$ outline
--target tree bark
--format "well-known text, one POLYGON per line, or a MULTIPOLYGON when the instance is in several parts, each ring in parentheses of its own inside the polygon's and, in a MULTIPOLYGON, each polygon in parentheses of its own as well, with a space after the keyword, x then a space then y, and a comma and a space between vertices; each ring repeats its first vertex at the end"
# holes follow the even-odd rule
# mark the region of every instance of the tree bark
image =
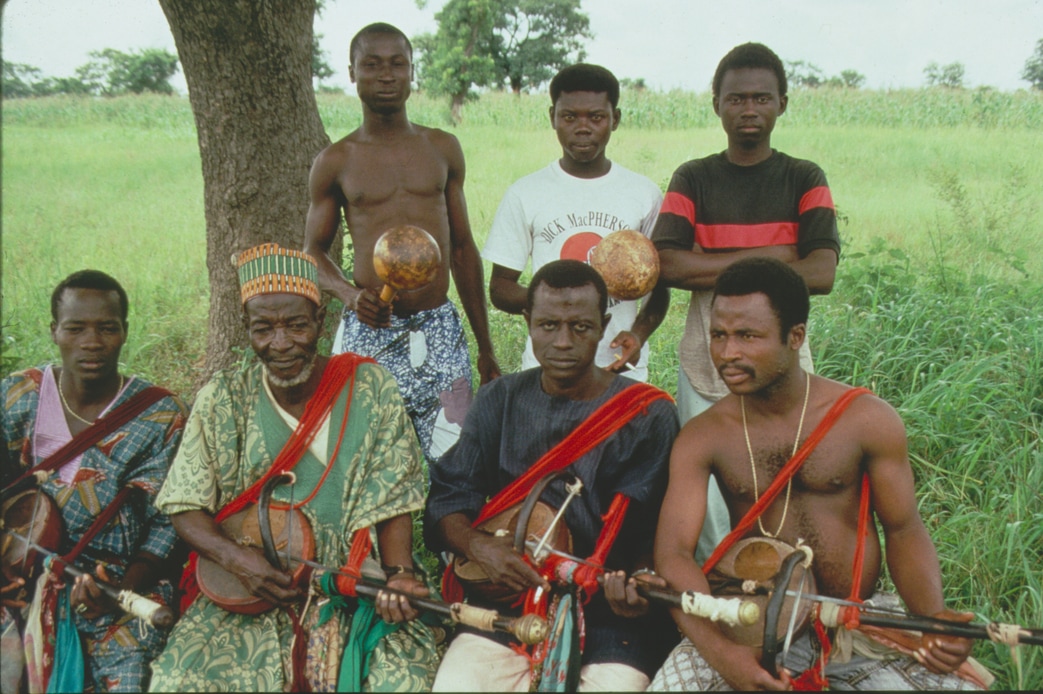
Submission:
POLYGON ((186 79, 195 120, 203 173, 210 300, 207 353, 195 386, 200 387, 214 371, 230 366, 241 358, 234 348, 247 349, 234 255, 256 244, 269 241, 300 249, 309 201, 307 183, 312 159, 330 142, 320 119, 312 84, 312 40, 315 0, 159 0, 172 32, 186 79))

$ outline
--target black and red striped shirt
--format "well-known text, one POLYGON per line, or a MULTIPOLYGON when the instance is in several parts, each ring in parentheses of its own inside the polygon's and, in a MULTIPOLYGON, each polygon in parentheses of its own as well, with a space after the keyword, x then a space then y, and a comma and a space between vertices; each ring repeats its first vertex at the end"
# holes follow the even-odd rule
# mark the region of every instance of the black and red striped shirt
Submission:
POLYGON ((732 164, 723 153, 686 162, 675 171, 664 199, 652 238, 658 249, 690 250, 697 244, 706 252, 724 251, 773 245, 797 245, 800 258, 819 248, 831 248, 839 255, 840 245, 834 205, 824 172, 816 164, 775 151, 768 159, 751 167, 732 164))

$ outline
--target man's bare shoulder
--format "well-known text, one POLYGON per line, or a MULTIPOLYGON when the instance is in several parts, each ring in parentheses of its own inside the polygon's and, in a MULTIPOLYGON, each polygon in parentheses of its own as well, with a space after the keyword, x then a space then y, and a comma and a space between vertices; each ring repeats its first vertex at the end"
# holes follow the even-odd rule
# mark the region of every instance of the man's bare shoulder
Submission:
POLYGON ((735 428, 739 419, 738 398, 728 395, 715 403, 710 407, 684 424, 675 443, 675 449, 690 452, 692 458, 701 458, 708 461, 713 458, 718 448, 716 444, 726 437, 726 432, 735 428))
MULTIPOLYGON (((886 437, 905 437, 905 426, 898 411, 889 403, 870 391, 855 398, 835 423, 835 427, 842 431, 845 438, 854 441, 871 442, 886 437)), ((854 390, 853 386, 815 375, 813 382, 813 397, 815 388, 819 390, 819 406, 823 416, 844 394, 854 390)))
POLYGON ((462 153, 462 149, 458 139, 455 135, 434 127, 423 126, 414 124, 418 135, 424 139, 445 156, 450 157, 456 156, 462 153))
POLYGON ((353 150, 360 142, 360 130, 356 129, 344 137, 332 143, 319 152, 315 160, 316 162, 323 161, 337 160, 340 161, 349 156, 353 150))

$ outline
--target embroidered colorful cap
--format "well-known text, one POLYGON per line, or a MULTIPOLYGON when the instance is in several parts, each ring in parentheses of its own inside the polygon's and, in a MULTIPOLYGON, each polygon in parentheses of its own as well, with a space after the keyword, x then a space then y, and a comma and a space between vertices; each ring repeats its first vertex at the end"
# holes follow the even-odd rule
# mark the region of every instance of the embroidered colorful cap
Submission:
POLYGON ((300 295, 318 304, 320 303, 320 292, 317 281, 318 275, 317 265, 312 257, 300 251, 284 248, 274 243, 265 243, 242 252, 234 259, 237 266, 241 291, 241 297, 244 304, 253 297, 264 294, 285 293, 300 295))

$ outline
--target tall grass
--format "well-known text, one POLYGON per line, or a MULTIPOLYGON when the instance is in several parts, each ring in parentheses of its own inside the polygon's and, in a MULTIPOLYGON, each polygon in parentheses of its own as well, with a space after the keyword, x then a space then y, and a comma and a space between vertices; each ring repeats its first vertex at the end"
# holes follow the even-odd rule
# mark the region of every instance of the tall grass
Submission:
MULTIPOLYGON (((870 388, 897 407, 906 423, 922 513, 940 554, 948 605, 986 618, 1043 626, 1043 449, 1043 236, 1038 231, 1043 175, 1043 96, 1026 93, 929 91, 865 92, 823 90, 794 93, 773 141, 782 150, 819 162, 827 172, 840 215, 844 252, 833 294, 814 298, 811 340, 819 373, 870 388)), ((2 374, 56 357, 49 335, 48 291, 66 274, 87 266, 109 271, 126 285, 131 299, 131 335, 123 356, 124 368, 188 395, 194 376, 193 367, 204 351, 208 291, 201 172, 191 111, 185 98, 138 97, 111 99, 42 99, 3 102, 2 374)), ((472 229, 480 247, 508 184, 561 154, 547 119, 548 97, 491 94, 465 107, 463 124, 453 129, 467 154, 467 196, 472 229)), ((724 141, 705 94, 626 92, 622 97, 623 120, 610 145, 611 158, 664 186, 681 161, 723 149, 724 141)), ((673 393, 677 374, 676 343, 682 333, 687 294, 674 290, 667 319, 652 338, 651 382, 673 393)), ((980 643, 974 653, 999 675, 998 687, 1043 690, 1043 658, 1037 648, 1022 648, 1021 675, 1006 648, 980 643)), ((494 344, 504 371, 517 370, 526 331, 520 318, 490 310, 494 344)), ((324 95, 318 101, 329 135, 337 140, 362 120, 356 99, 324 95)), ((410 114, 417 122, 444 127, 449 113, 443 102, 418 94, 410 101, 410 114)))
MULTIPOLYGON (((980 618, 1038 626, 1043 622, 1043 452, 1040 442, 1043 431, 1043 284, 996 281, 966 268, 929 262, 919 266, 879 245, 873 252, 844 266, 832 295, 817 305, 811 330, 817 370, 823 375, 869 388, 897 407, 906 425, 922 515, 938 549, 949 605, 976 613, 980 618)), ((1023 648, 1020 674, 1007 648, 981 643, 974 654, 997 673, 1006 688, 1021 682, 1031 691, 1043 687, 1043 656, 1037 648, 1023 648)))

